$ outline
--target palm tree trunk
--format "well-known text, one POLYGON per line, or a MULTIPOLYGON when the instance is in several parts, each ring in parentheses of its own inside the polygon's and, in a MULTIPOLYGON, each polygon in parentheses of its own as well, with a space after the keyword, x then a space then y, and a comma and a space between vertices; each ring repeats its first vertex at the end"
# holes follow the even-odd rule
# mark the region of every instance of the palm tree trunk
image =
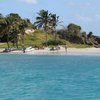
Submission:
POLYGON ((54 28, 54 33, 55 45, 57 45, 57 37, 56 28, 54 28))
POLYGON ((16 46, 18 50, 18 36, 16 39, 16 46))
POLYGON ((45 30, 46 38, 45 42, 46 48, 48 45, 47 43, 48 39, 47 29, 45 25, 45 30))
POLYGON ((55 42, 56 44, 57 36, 56 31, 55 33, 55 42))
POLYGON ((8 50, 10 48, 9 41, 9 35, 7 35, 7 42, 8 50))
POLYGON ((7 42, 8 50, 10 48, 8 40, 7 42))
POLYGON ((48 35, 46 31, 46 48, 48 46, 47 41, 48 41, 47 37, 48 39, 48 35))
POLYGON ((24 46, 24 35, 22 33, 22 49, 24 46))
POLYGON ((16 46, 15 45, 14 41, 12 41, 11 39, 12 47, 16 46))
POLYGON ((21 36, 22 44, 23 53, 25 53, 25 49, 24 42, 24 31, 21 32, 23 32, 21 36))

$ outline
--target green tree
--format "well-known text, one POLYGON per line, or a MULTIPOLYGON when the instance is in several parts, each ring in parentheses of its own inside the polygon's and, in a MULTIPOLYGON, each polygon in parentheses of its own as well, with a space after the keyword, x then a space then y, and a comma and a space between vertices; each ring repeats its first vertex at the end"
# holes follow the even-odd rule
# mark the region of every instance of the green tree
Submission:
POLYGON ((67 28, 67 36, 71 42, 75 42, 80 43, 82 41, 81 38, 81 27, 75 24, 72 23, 68 25, 67 28))
POLYGON ((10 29, 10 40, 13 44, 14 47, 15 45, 16 44, 17 49, 18 47, 18 38, 20 31, 17 23, 13 23, 13 24, 10 29))
POLYGON ((89 38, 91 38, 93 34, 92 32, 88 32, 90 33, 86 36, 89 38))
POLYGON ((55 42, 56 44, 57 34, 57 29, 56 29, 59 23, 60 23, 59 20, 59 16, 58 16, 55 14, 49 14, 51 15, 50 18, 50 25, 55 38, 55 42))
POLYGON ((81 27, 75 24, 72 23, 68 25, 67 30, 68 28, 68 33, 73 36, 78 36, 81 30, 81 27))
POLYGON ((47 47, 47 39, 48 35, 47 31, 49 31, 47 29, 49 25, 50 19, 50 13, 49 15, 48 11, 44 10, 40 10, 40 12, 39 12, 37 17, 36 18, 36 22, 34 24, 39 28, 43 28, 46 34, 46 41, 45 39, 46 43, 45 41, 47 47))
POLYGON ((27 21, 25 20, 21 20, 19 25, 19 29, 21 34, 21 37, 22 45, 23 51, 25 47, 24 42, 25 29, 27 27, 28 27, 27 21))
POLYGON ((1 37, 4 33, 4 30, 6 26, 7 23, 3 15, 1 13, 0 16, 0 35, 1 37))
POLYGON ((21 34, 22 46, 23 49, 24 47, 24 40, 25 28, 29 26, 30 27, 32 27, 32 25, 29 19, 22 19, 19 15, 14 13, 11 13, 9 14, 5 17, 4 18, 2 14, 0 14, 0 36, 4 36, 6 39, 7 45, 9 49, 10 47, 9 42, 12 42, 14 47, 15 45, 16 44, 17 49, 18 47, 18 38, 19 34, 21 34))
POLYGON ((13 38, 14 43, 13 41, 14 44, 15 41, 15 36, 16 38, 16 42, 17 42, 16 45, 18 49, 18 39, 17 41, 18 38, 18 23, 20 22, 21 18, 18 14, 12 13, 8 14, 5 18, 6 18, 7 25, 6 26, 7 30, 6 31, 8 32, 5 32, 7 39, 7 44, 9 49, 9 40, 11 42, 13 38))
POLYGON ((81 34, 83 35, 81 36, 84 44, 86 43, 87 36, 86 32, 82 32, 81 34))
POLYGON ((5 17, 1 17, 0 20, 0 33, 3 37, 5 35, 7 42, 8 49, 10 47, 9 44, 9 31, 10 23, 9 19, 8 19, 5 17))

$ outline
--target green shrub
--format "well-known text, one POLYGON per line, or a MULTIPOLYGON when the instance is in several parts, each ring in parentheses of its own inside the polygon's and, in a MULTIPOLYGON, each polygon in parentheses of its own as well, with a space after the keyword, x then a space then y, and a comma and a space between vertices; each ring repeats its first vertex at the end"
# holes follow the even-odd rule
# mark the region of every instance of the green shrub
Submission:
MULTIPOLYGON (((59 45, 57 44, 61 45, 65 45, 66 43, 66 41, 62 40, 59 39, 55 41, 54 39, 51 39, 47 41, 47 43, 48 47, 50 45, 59 45)), ((46 43, 45 41, 43 44, 44 46, 46 43)))

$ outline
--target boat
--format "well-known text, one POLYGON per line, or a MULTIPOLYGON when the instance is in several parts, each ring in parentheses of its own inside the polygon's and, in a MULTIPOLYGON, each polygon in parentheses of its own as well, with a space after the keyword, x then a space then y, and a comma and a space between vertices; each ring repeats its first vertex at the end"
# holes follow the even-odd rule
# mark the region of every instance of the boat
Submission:
POLYGON ((25 52, 30 52, 34 51, 34 47, 33 49, 31 46, 29 48, 28 46, 25 50, 25 52))

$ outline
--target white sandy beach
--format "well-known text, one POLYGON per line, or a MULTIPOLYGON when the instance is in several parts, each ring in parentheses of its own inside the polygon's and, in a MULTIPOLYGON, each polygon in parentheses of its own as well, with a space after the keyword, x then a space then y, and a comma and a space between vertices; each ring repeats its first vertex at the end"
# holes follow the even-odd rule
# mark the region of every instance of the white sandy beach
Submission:
MULTIPOLYGON (((41 49, 37 50, 29 51, 30 52, 25 52, 25 54, 34 55, 100 55, 100 48, 68 48, 67 51, 67 53, 65 49, 66 48, 60 47, 60 50, 58 50, 50 51, 50 48, 41 49)), ((7 53, 3 53, 4 54, 24 54, 22 50, 15 50, 17 51, 12 51, 7 53)), ((5 49, 0 49, 1 54, 2 54, 2 51, 5 49)))

